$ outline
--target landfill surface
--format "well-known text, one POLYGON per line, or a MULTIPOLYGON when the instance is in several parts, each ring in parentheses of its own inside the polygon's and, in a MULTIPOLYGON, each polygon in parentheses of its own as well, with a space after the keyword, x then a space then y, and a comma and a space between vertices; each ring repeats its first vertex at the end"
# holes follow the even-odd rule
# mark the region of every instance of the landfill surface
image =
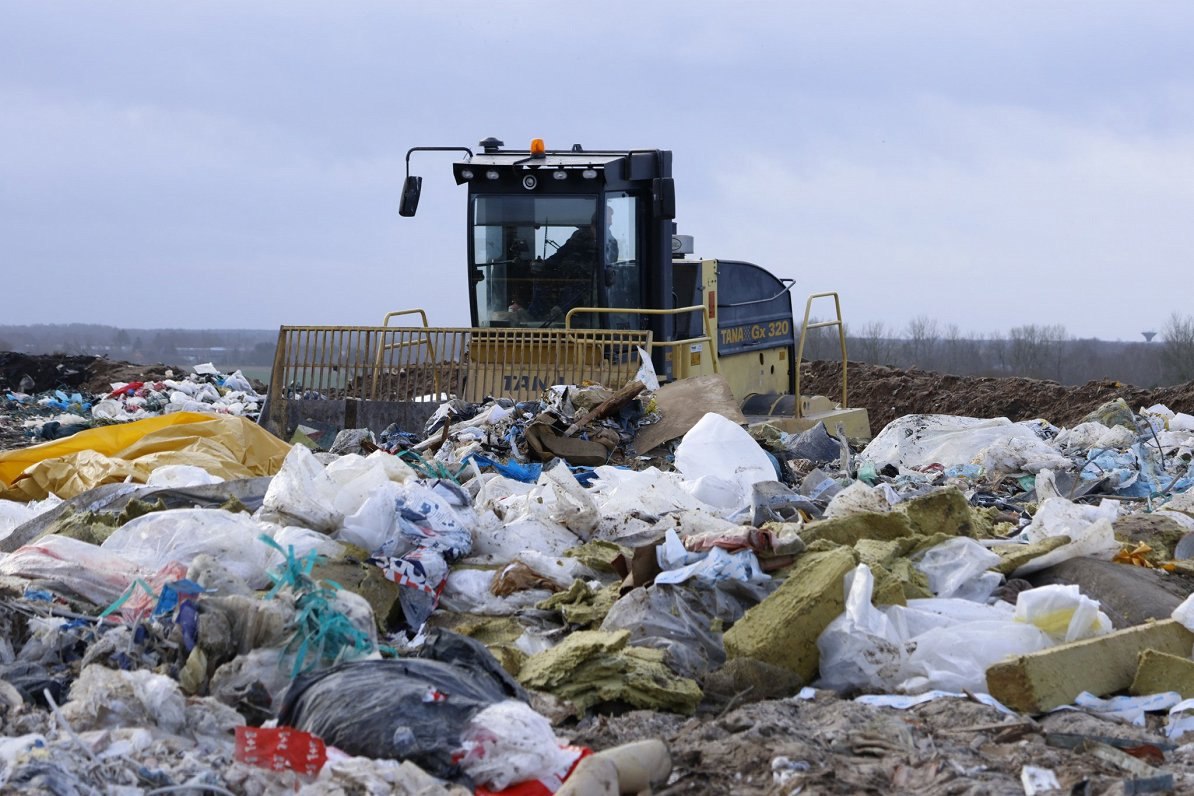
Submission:
MULTIPOLYGON (((823 424, 800 434, 711 412, 650 451, 634 445, 668 415, 669 385, 557 385, 535 402, 444 403, 423 428, 345 431, 324 446, 301 432, 283 442, 253 425, 265 386, 210 368, 143 367, 93 358, 0 356, 0 791, 30 793, 806 793, 1194 793, 1194 472, 1194 384, 1149 391, 1107 381, 1072 387, 1024 379, 978 379, 850 364, 851 403, 870 411, 873 440, 849 440, 823 424)), ((835 395, 841 365, 815 361, 801 375, 806 392, 835 395)))

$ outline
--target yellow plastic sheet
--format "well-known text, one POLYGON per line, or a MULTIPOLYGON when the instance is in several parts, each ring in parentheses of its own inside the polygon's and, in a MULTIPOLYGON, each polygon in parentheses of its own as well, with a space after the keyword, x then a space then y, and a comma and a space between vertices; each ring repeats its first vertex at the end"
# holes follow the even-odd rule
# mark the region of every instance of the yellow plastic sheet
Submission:
POLYGON ((0 454, 0 499, 24 501, 42 499, 52 493, 66 500, 99 485, 127 480, 143 483, 155 468, 169 464, 185 464, 200 467, 216 476, 233 479, 276 474, 291 447, 247 419, 239 417, 180 412, 128 423, 86 430, 65 439, 0 454))

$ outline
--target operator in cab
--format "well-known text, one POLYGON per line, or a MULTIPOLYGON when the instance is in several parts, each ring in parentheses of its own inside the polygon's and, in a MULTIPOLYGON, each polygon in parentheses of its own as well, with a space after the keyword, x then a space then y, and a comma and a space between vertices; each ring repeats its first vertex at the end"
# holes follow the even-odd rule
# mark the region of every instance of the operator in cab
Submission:
POLYGON ((596 212, 586 226, 580 227, 551 256, 532 264, 532 272, 536 277, 534 292, 528 311, 533 318, 547 322, 563 321, 569 309, 580 306, 593 306, 597 305, 596 276, 618 259, 618 244, 611 231, 613 210, 606 207, 606 231, 598 236, 596 212))

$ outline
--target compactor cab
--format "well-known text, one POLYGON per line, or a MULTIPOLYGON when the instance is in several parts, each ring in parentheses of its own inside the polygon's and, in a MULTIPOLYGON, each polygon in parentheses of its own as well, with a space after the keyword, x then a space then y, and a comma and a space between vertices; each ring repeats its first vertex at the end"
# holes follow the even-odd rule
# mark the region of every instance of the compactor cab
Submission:
MULTIPOLYGON (((592 380, 618 387, 637 372, 641 350, 648 353, 662 382, 721 372, 748 414, 768 414, 791 431, 808 427, 821 415, 843 423, 849 437, 870 437, 864 410, 846 410, 844 382, 841 403, 798 401, 798 360, 804 343, 794 322, 790 283, 751 263, 693 258, 690 238, 675 235, 675 197, 670 150, 548 150, 538 138, 525 150, 505 149, 502 142, 490 137, 480 143, 480 152, 450 147, 416 147, 409 151, 399 214, 412 217, 417 211, 423 178, 408 174, 411 153, 429 150, 461 152, 451 168, 457 183, 467 187, 467 266, 471 329, 430 328, 422 311, 391 312, 382 327, 282 327, 264 422, 285 437, 301 424, 384 427, 395 421, 414 426, 450 394, 476 401, 489 397, 535 398, 553 384, 592 380), (422 326, 390 326, 391 317, 421 317, 422 326)), ((834 293, 834 302, 840 338, 843 329, 834 293)))

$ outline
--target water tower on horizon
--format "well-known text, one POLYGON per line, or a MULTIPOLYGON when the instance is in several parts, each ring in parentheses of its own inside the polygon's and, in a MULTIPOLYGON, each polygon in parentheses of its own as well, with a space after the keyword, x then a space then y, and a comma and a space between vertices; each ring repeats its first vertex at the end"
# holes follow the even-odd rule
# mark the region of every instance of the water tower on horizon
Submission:
POLYGON ((1145 338, 1146 342, 1151 342, 1157 333, 1154 331, 1144 331, 1141 335, 1145 338))

